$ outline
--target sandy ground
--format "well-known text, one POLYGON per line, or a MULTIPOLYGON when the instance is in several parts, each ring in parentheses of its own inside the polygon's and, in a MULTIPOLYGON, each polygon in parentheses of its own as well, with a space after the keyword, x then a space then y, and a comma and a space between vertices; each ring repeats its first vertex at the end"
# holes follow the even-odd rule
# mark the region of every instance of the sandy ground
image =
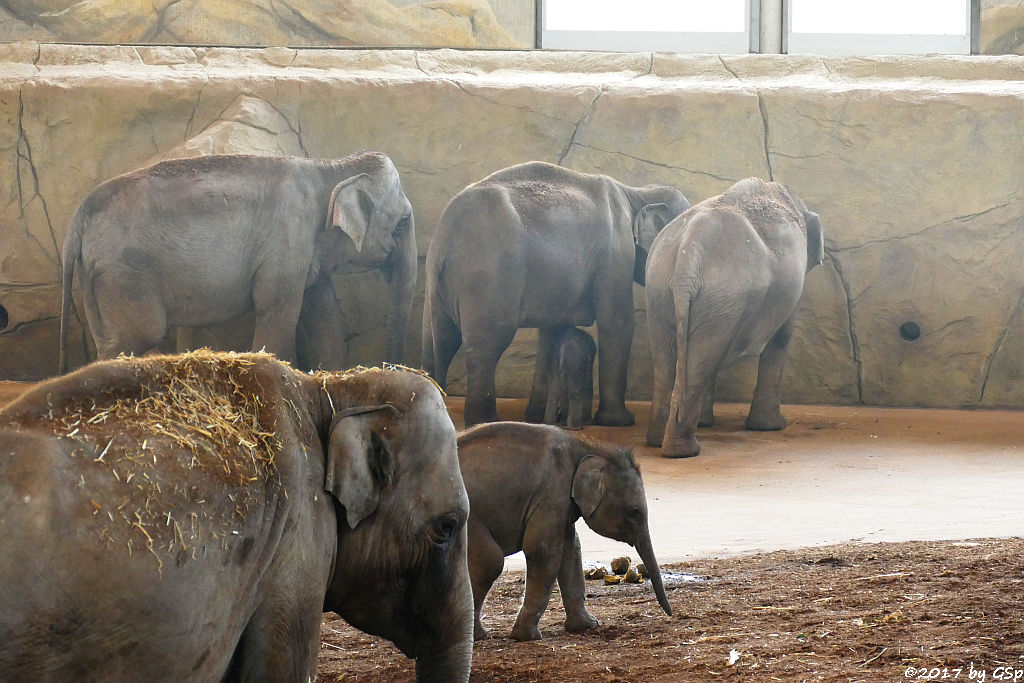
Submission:
MULTIPOLYGON (((790 405, 783 408, 790 425, 782 432, 750 432, 743 429, 746 405, 717 404, 717 425, 697 433, 704 449, 698 457, 678 460, 666 459, 644 444, 649 404, 631 403, 638 425, 628 428, 586 427, 587 435, 633 448, 645 479, 653 543, 661 563, 859 541, 872 542, 1014 536, 1024 529, 1024 412, 900 409, 790 405)), ((628 553, 629 547, 593 534, 581 521, 579 527, 585 562, 608 562, 611 557, 628 553)), ((504 419, 521 419, 525 401, 505 398, 499 401, 499 412, 504 419)), ((0 406, 33 385, 0 381, 0 406)), ((456 426, 462 428, 462 398, 449 397, 449 409, 456 426)), ((522 569, 525 565, 520 554, 507 560, 508 569, 522 569)))
MULTIPOLYGON (((645 480, 654 549, 662 563, 855 541, 871 542, 1013 536, 1024 531, 1024 412, 902 409, 789 405, 782 407, 790 425, 782 432, 752 432, 742 429, 747 405, 716 404, 716 426, 697 432, 703 448, 699 457, 667 460, 644 444, 649 404, 630 403, 638 424, 630 428, 585 427, 587 435, 633 448, 645 480)), ((631 549, 592 533, 581 521, 578 525, 585 562, 604 562, 631 549)), ((520 419, 525 402, 502 399, 498 411, 504 419, 520 419)), ((461 398, 449 398, 449 407, 457 427, 461 427, 461 398)), ((508 559, 507 568, 524 568, 521 554, 508 559)))

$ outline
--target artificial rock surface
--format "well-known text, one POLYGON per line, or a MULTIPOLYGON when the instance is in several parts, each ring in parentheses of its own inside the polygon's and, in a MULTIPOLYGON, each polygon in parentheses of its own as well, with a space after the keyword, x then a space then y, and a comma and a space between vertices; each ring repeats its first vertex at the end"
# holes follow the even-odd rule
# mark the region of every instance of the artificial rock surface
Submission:
MULTIPOLYGON (((826 261, 808 275, 784 384, 784 401, 932 406, 1024 406, 1024 270, 1024 117, 1024 57, 841 58, 578 53, 95 47, 19 43, 0 47, 0 131, 0 302, 10 318, 0 337, 0 378, 39 378, 56 368, 57 317, 60 309, 60 246, 76 204, 100 181, 166 157, 227 152, 333 157, 373 148, 392 156, 414 208, 421 260, 445 203, 464 186, 504 166, 535 159, 613 176, 629 184, 676 184, 694 204, 751 175, 787 182, 821 217, 826 237, 826 261), (906 342, 898 331, 906 321, 918 324, 920 338, 906 342)), ((353 363, 375 361, 382 337, 378 275, 339 274, 353 363)), ((523 396, 531 381, 534 333, 522 330, 499 368, 499 394, 523 396)), ((650 364, 641 288, 636 287, 637 327, 628 395, 639 400, 650 396, 650 364)), ((718 385, 722 398, 749 400, 755 363, 752 358, 726 373, 718 385)), ((407 343, 407 363, 418 364, 422 280, 407 343)), ((88 342, 79 329, 74 346, 79 361, 88 342)), ((451 390, 460 392, 462 371, 457 358, 451 390)))

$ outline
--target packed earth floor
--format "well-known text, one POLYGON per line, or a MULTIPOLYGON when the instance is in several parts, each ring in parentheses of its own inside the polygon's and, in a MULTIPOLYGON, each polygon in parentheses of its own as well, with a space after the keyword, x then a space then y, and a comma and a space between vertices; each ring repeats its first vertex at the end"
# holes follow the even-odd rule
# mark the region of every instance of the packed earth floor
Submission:
MULTIPOLYGON (((746 406, 716 405, 717 425, 698 433, 704 449, 696 458, 670 461, 644 445, 648 405, 633 402, 637 426, 619 429, 586 427, 586 435, 632 448, 644 475, 653 541, 674 613, 670 618, 661 611, 648 584, 588 583, 587 606, 602 626, 585 634, 566 634, 557 588, 540 626, 544 640, 522 644, 508 638, 522 599, 525 563, 520 553, 509 558, 483 609, 491 637, 475 646, 471 681, 906 681, 917 680, 1024 681, 1024 413, 1006 411, 897 410, 856 407, 783 406, 790 427, 778 433, 746 432, 742 427, 746 406)), ((324 614, 319 681, 414 681, 414 665, 388 642, 357 631, 333 614, 324 614)), ((610 565, 612 558, 632 554, 629 547, 595 535, 579 523, 585 566, 610 565)), ((502 418, 515 419, 522 415, 523 401, 500 401, 502 418)), ((28 386, 0 382, 0 406, 28 386)), ((462 427, 462 400, 448 399, 455 426, 462 427)))

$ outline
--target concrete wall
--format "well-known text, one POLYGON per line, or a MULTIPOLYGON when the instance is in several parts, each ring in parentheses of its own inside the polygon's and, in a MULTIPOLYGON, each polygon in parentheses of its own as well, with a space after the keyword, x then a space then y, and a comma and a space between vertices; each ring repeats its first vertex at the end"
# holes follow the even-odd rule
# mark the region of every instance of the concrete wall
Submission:
MULTIPOLYGON (((60 293, 59 248, 75 206, 97 182, 162 158, 225 151, 333 157, 366 148, 384 151, 394 159, 415 210, 421 259, 445 202, 466 185, 506 165, 537 159, 610 175, 630 184, 667 183, 680 187, 693 202, 721 192, 738 179, 754 175, 787 183, 823 218, 828 259, 808 277, 787 370, 784 399, 790 402, 941 406, 1024 406, 1024 110, 1024 57, 839 58, 516 52, 259 50, 166 48, 91 48, 20 43, 0 49, 0 191, 0 303, 9 320, 0 335, 0 378, 37 378, 55 371, 60 293), (921 337, 910 343, 899 336, 905 321, 919 325, 921 337)), ((375 275, 340 277, 355 361, 374 361, 382 342, 375 275)), ((499 383, 502 395, 522 395, 529 385, 533 356, 532 331, 523 331, 502 362, 499 383)), ((640 295, 629 392, 632 399, 650 397, 650 364, 640 295)), ((720 385, 720 397, 749 399, 754 363, 740 363, 720 385)), ((418 361, 421 285, 408 345, 408 362, 418 361)), ((80 360, 89 342, 79 330, 75 347, 80 360)))
MULTIPOLYGON (((123 0, 0 0, 0 41, 34 40, 74 43, 272 46, 419 46, 481 48, 528 48, 534 46, 536 0, 350 0, 344 3, 331 0, 192 0, 128 3, 123 0)), ((981 0, 980 48, 982 54, 1024 54, 1024 0, 981 0)), ((770 41, 763 35, 764 52, 773 52, 779 36, 770 41)), ((762 13, 779 4, 779 0, 762 1, 762 13)))

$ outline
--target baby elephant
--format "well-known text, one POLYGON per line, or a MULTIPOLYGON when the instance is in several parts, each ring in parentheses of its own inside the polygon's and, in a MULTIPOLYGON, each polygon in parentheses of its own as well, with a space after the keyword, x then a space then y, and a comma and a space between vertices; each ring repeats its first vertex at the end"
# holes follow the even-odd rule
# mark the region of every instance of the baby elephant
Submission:
POLYGON ((592 422, 593 392, 593 367, 596 354, 596 346, 590 334, 576 327, 566 327, 558 342, 556 354, 552 362, 553 367, 549 371, 549 390, 544 419, 545 424, 557 424, 564 419, 567 429, 578 430, 592 422))
POLYGON ((584 609, 585 590, 579 540, 574 525, 579 516, 598 534, 632 545, 650 572, 651 583, 665 613, 672 615, 648 531, 646 498, 640 472, 630 451, 598 445, 573 436, 556 427, 510 422, 486 424, 461 433, 458 442, 460 464, 470 502, 468 529, 468 559, 475 606, 475 640, 488 636, 481 622, 481 607, 490 588, 503 569, 504 557, 522 550, 527 560, 526 594, 511 636, 520 641, 541 639, 538 623, 548 603, 557 577, 566 614, 565 630, 575 633, 598 626, 598 621, 584 609))

